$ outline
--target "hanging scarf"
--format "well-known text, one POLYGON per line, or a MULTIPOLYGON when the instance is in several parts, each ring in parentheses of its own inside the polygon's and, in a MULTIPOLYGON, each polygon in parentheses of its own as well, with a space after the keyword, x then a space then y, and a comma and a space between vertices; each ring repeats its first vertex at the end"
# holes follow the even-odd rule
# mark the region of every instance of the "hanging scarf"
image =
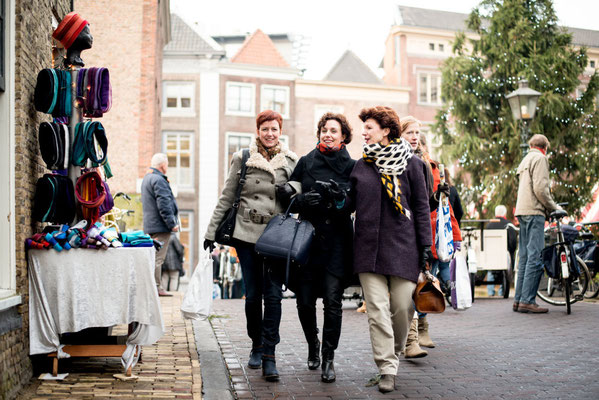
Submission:
POLYGON ((270 148, 266 148, 262 143, 258 137, 257 136, 255 141, 257 146, 258 153, 259 152, 267 161, 271 162, 269 161, 278 154, 281 150, 281 144, 279 143, 276 145, 270 148))
POLYGON ((412 149, 409 143, 404 139, 399 138, 391 141, 387 146, 383 146, 377 143, 363 145, 363 158, 366 162, 375 163, 380 175, 382 183, 396 210, 402 214, 405 214, 401 203, 401 190, 399 178, 406 168, 409 160, 413 155, 412 149))
POLYGON ((343 142, 338 146, 329 147, 324 143, 319 141, 316 147, 321 153, 326 154, 330 154, 336 152, 337 152, 342 149, 346 146, 343 142))

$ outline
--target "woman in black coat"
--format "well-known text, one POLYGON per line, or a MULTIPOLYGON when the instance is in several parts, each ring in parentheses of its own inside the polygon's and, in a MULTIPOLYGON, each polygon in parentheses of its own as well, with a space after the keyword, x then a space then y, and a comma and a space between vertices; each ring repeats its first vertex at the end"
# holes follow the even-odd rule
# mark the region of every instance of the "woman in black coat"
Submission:
POLYGON ((319 350, 320 346, 316 316, 316 299, 322 296, 324 307, 324 318, 322 344, 322 373, 321 378, 323 382, 332 382, 336 379, 333 362, 334 352, 338 345, 342 321, 342 300, 343 290, 348 286, 352 276, 352 250, 353 228, 349 210, 345 206, 346 192, 350 186, 349 177, 355 163, 344 146, 351 141, 352 135, 351 128, 347 120, 342 114, 326 113, 321 118, 318 124, 317 137, 319 141, 315 149, 300 159, 287 185, 281 187, 279 193, 284 197, 294 194, 292 211, 298 212, 302 218, 311 222, 315 229, 315 233, 309 263, 301 268, 291 283, 291 288, 296 293, 299 318, 309 347, 307 366, 312 371, 320 366, 319 350))

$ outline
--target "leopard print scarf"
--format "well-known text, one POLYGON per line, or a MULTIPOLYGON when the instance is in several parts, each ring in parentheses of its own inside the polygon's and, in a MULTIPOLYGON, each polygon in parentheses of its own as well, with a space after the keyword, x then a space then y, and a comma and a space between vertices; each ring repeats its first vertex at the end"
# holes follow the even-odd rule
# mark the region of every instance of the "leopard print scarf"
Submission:
POLYGON ((266 148, 262 143, 259 138, 255 137, 257 138, 255 140, 258 152, 268 161, 270 162, 270 160, 278 154, 281 150, 281 144, 280 142, 276 145, 271 148, 266 148))

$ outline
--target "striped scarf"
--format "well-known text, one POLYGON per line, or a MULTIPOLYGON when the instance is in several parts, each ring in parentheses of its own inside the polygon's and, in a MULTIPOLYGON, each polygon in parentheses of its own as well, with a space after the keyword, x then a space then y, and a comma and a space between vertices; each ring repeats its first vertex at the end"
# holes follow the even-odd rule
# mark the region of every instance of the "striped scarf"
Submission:
POLYGON ((367 162, 375 164, 379 171, 382 183, 396 210, 400 213, 406 215, 401 204, 401 190, 399 178, 406 168, 409 160, 414 154, 410 145, 405 139, 398 138, 391 141, 387 146, 383 146, 379 143, 367 144, 363 146, 363 159, 367 162))

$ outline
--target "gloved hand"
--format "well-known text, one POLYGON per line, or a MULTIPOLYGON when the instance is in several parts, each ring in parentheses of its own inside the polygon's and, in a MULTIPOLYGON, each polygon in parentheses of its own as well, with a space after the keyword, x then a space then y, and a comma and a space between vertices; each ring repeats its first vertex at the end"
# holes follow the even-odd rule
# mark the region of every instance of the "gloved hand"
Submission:
POLYGON ((203 247, 205 250, 210 249, 210 253, 211 252, 213 251, 215 247, 214 242, 215 244, 215 241, 207 239, 205 239, 203 245, 203 247))
POLYGON ((450 188, 446 181, 445 183, 439 183, 437 190, 434 194, 435 198, 438 199, 439 199, 440 192, 441 193, 446 194, 444 195, 449 196, 450 192, 450 188))
POLYGON ((420 263, 419 268, 420 266, 420 271, 424 273, 426 269, 427 264, 431 264, 433 261, 433 255, 430 246, 422 246, 420 250, 420 258, 419 256, 420 263))
POLYGON ((322 201, 322 197, 319 193, 314 190, 313 190, 306 193, 298 195, 298 200, 303 207, 305 205, 310 206, 315 206, 319 205, 322 201))
POLYGON ((295 189, 288 183, 283 183, 285 184, 276 184, 275 187, 276 195, 280 202, 283 203, 287 204, 289 201, 292 195, 296 193, 295 189))
POLYGON ((341 202, 345 200, 346 195, 344 190, 340 188, 340 187, 337 182, 332 179, 329 180, 330 184, 330 192, 333 199, 337 202, 341 202))
POLYGON ((461 242, 459 241, 453 243, 454 249, 454 251, 460 251, 461 249, 461 242))

